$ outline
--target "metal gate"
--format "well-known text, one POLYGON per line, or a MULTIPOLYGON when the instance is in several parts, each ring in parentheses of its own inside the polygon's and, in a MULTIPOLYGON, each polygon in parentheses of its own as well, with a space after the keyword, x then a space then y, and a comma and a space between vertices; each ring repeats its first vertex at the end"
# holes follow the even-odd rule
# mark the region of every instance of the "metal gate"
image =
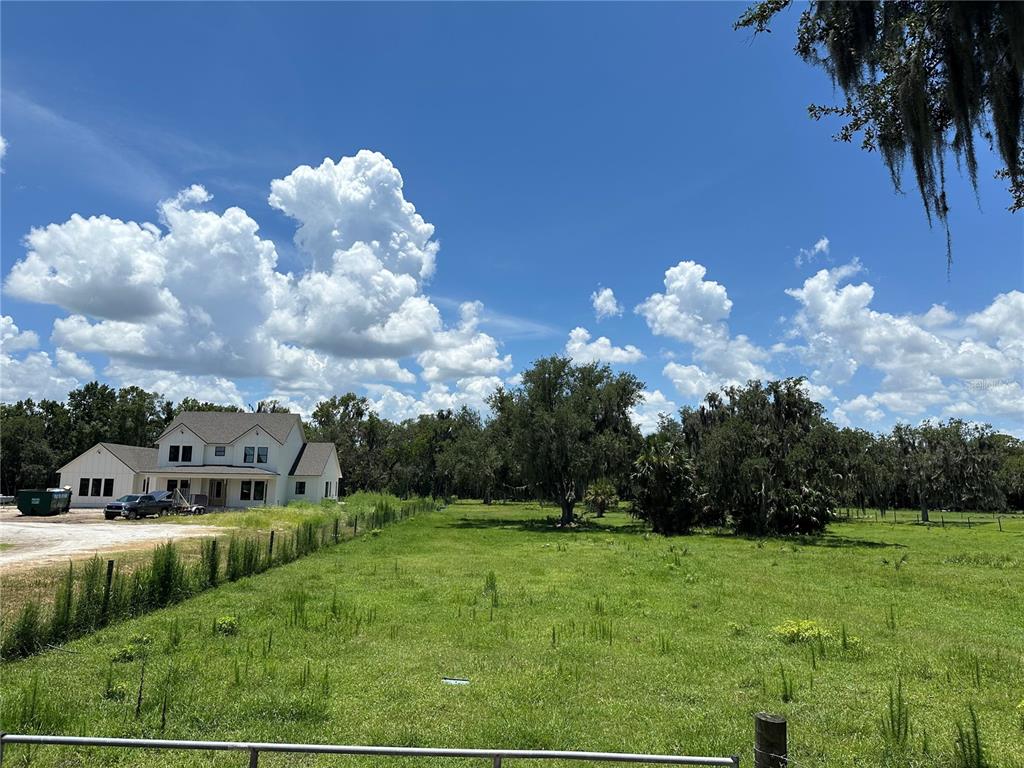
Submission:
POLYGON ((740 756, 720 757, 663 755, 574 751, 430 748, 270 743, 87 737, 19 734, 0 734, 0 766, 3 762, 5 745, 16 744, 166 750, 235 751, 247 753, 249 768, 258 768, 259 754, 267 753, 362 755, 385 757, 431 757, 477 759, 490 761, 492 768, 501 768, 503 761, 520 759, 590 761, 655 764, 740 767, 740 756))

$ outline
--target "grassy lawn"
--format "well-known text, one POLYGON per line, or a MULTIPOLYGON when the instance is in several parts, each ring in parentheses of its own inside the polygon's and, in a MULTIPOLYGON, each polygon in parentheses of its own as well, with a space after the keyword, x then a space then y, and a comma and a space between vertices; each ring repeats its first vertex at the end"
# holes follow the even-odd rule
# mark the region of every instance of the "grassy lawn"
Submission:
MULTIPOLYGON (((953 766, 956 727, 974 706, 990 766, 1024 768, 1024 519, 974 516, 970 523, 948 514, 945 527, 914 525, 914 513, 903 513, 897 525, 868 518, 838 523, 820 540, 752 540, 707 533, 673 540, 646 535, 620 512, 583 531, 556 531, 545 522, 555 511, 524 504, 491 506, 462 502, 210 592, 179 605, 105 630, 41 656, 1 666, 3 730, 115 736, 632 751, 724 755, 738 753, 751 765, 752 713, 764 709, 788 716, 794 766, 953 766), (881 724, 898 677, 909 708, 910 742, 901 760, 886 750, 881 724), (141 634, 151 636, 142 707, 135 715, 142 661, 111 662, 112 655, 141 634), (788 643, 773 628, 804 619, 831 635, 818 641, 788 643), (213 622, 224 615, 238 617, 237 635, 216 634, 213 622), (443 685, 444 675, 470 678, 469 686, 443 685), (161 730, 163 692, 167 691, 166 726, 161 730), (28 703, 33 685, 39 690, 34 711, 28 703), (792 696, 783 696, 783 672, 792 696)), ((40 749, 32 752, 32 765, 243 765, 245 756, 40 749)), ((260 766, 383 764, 351 758, 294 758, 263 755, 260 766)), ((26 748, 10 747, 4 765, 22 765, 26 748)))

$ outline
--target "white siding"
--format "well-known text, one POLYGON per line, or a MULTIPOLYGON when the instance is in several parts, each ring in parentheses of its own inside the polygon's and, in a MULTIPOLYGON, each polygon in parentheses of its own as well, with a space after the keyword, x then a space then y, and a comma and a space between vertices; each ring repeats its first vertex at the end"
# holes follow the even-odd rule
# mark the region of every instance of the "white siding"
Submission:
POLYGON ((338 480, 341 473, 336 450, 331 453, 321 476, 294 476, 287 478, 287 486, 286 498, 290 501, 305 501, 313 503, 318 503, 325 498, 338 499, 338 480), (300 496, 295 493, 295 482, 305 482, 305 493, 300 496), (325 485, 330 482, 329 493, 325 493, 325 485))
POLYGON ((228 453, 233 452, 234 458, 230 463, 236 466, 251 466, 270 470, 280 475, 286 475, 290 468, 303 442, 300 429, 297 424, 290 432, 283 445, 261 428, 257 427, 251 429, 236 439, 232 445, 228 447, 228 453), (254 461, 248 462, 244 461, 245 456, 244 451, 245 447, 260 448, 267 448, 267 463, 259 463, 255 461, 259 450, 254 451, 254 461))
POLYGON ((201 465, 204 461, 205 443, 189 429, 182 427, 178 427, 173 432, 166 435, 159 440, 158 445, 157 466, 176 466, 201 465), (188 463, 180 460, 180 446, 192 446, 192 458, 188 463), (169 461, 169 446, 179 446, 179 461, 169 461))
POLYGON ((135 473, 103 446, 97 445, 82 454, 67 464, 60 473, 59 486, 70 486, 72 495, 71 503, 73 507, 94 507, 103 506, 110 501, 126 494, 141 491, 142 477, 135 473), (79 496, 79 486, 82 478, 89 478, 91 495, 91 480, 98 477, 101 481, 101 494, 103 489, 102 481, 109 478, 114 480, 112 494, 108 496, 79 496))

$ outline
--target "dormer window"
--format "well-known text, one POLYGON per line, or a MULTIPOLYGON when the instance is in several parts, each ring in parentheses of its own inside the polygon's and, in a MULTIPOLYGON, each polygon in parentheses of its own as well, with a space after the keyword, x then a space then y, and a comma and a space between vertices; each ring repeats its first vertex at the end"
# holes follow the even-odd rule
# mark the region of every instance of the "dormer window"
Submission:
POLYGON ((215 446, 214 452, 215 456, 220 457, 224 457, 226 453, 226 449, 225 446, 215 446))
POLYGON ((181 447, 181 462, 192 462, 192 453, 193 449, 191 445, 186 445, 181 447))
POLYGON ((178 462, 180 454, 180 446, 176 445, 171 445, 168 449, 168 460, 171 462, 178 462))
POLYGON ((247 446, 244 449, 244 454, 243 463, 253 463, 255 459, 255 447, 247 446))
POLYGON ((268 447, 259 447, 257 450, 257 463, 267 463, 268 459, 268 447))

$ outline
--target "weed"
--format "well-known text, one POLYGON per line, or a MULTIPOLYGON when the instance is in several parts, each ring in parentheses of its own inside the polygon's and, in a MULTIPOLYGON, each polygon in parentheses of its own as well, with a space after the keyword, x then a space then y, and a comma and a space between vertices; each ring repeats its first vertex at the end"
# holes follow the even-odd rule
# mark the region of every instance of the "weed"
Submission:
POLYGON ((61 642, 68 638, 71 633, 72 625, 74 589, 74 575, 73 564, 69 563, 67 574, 57 588, 53 606, 53 610, 48 634, 50 642, 61 642))
POLYGON ((168 638, 168 649, 174 649, 180 644, 182 637, 179 619, 176 616, 172 621, 169 627, 168 638))
POLYGON ((990 768, 990 764, 985 756, 977 714, 974 708, 971 704, 968 709, 968 722, 957 722, 956 728, 957 732, 954 743, 954 764, 956 768, 990 768))
POLYGON ((781 698, 782 702, 787 703, 795 701, 795 683, 787 674, 784 666, 780 663, 781 693, 781 698))
POLYGON ((897 619, 895 609, 895 605, 890 604, 886 618, 886 626, 890 632, 895 633, 897 629, 897 619))
POLYGON ((886 747, 886 751, 892 755, 897 756, 903 753, 907 746, 911 731, 910 726, 909 709, 904 695, 901 677, 897 677, 896 689, 889 687, 889 693, 888 710, 881 719, 881 731, 886 747))
POLYGON ((39 650, 45 635, 45 629, 42 622, 40 605, 34 600, 28 600, 23 605, 15 621, 10 627, 6 627, 0 652, 4 659, 16 658, 29 655, 39 650))

